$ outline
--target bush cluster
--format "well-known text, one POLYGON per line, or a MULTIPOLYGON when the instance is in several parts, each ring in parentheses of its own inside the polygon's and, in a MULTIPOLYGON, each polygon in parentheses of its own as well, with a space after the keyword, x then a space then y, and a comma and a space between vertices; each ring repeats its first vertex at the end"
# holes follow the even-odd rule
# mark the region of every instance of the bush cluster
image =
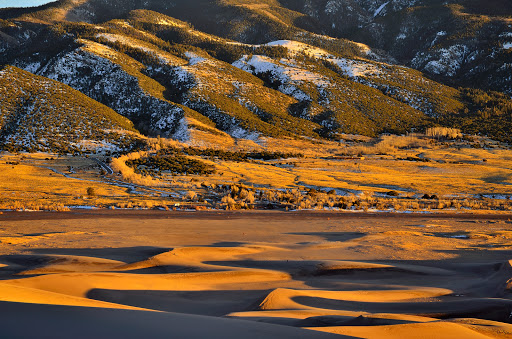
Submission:
POLYGON ((178 152, 182 152, 185 154, 192 156, 199 156, 207 158, 216 159, 227 161, 240 161, 245 162, 253 160, 271 160, 291 158, 301 158, 305 155, 298 153, 294 153, 272 152, 264 150, 260 151, 245 152, 241 151, 227 151, 218 149, 208 148, 202 149, 189 147, 181 150, 174 148, 160 151, 161 153, 168 154, 172 154, 178 152))
POLYGON ((215 167, 198 160, 192 159, 177 153, 170 155, 154 155, 138 159, 128 160, 125 164, 134 168, 135 172, 144 175, 161 173, 161 171, 168 171, 174 174, 187 174, 206 175, 215 173, 215 167))
POLYGON ((329 209, 375 211, 425 211, 448 210, 495 210, 508 211, 512 210, 512 195, 507 199, 493 199, 485 197, 465 198, 440 198, 434 194, 426 194, 419 198, 413 198, 392 190, 385 195, 376 196, 373 192, 364 192, 357 194, 338 195, 334 189, 326 189, 322 190, 312 189, 301 190, 297 189, 277 190, 267 189, 263 190, 242 185, 220 185, 214 189, 221 198, 218 207, 225 209, 280 209, 291 210, 314 209, 329 209))

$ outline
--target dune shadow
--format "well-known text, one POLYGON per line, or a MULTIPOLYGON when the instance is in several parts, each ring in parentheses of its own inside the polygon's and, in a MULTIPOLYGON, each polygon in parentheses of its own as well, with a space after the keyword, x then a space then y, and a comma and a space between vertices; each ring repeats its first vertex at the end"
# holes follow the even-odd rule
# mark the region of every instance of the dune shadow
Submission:
MULTIPOLYGON (((496 262, 504 262, 512 259, 512 249, 504 250, 503 249, 495 250, 491 247, 487 246, 490 244, 474 244, 476 245, 471 245, 466 248, 453 249, 435 250, 437 252, 451 255, 452 259, 443 260, 439 260, 439 262, 450 262, 454 264, 462 262, 463 263, 485 263, 493 261, 496 262)), ((509 246, 512 246, 512 241, 509 246)))
POLYGON ((169 274, 192 273, 201 273, 216 272, 225 271, 225 269, 203 268, 202 266, 201 268, 192 266, 170 265, 156 265, 154 266, 148 267, 130 270, 123 270, 121 271, 115 270, 115 272, 135 274, 169 274))
POLYGON ((298 275, 311 274, 317 270, 317 265, 323 262, 322 261, 314 260, 310 261, 306 260, 248 260, 229 260, 205 261, 204 264, 223 266, 228 266, 236 268, 262 269, 266 269, 284 272, 294 275, 298 275))
MULTIPOLYGON (((511 323, 512 305, 511 293, 507 284, 512 276, 512 267, 508 261, 512 256, 512 250, 495 250, 472 247, 438 251, 449 255, 448 259, 434 260, 425 259, 407 260, 337 261, 332 259, 318 260, 281 259, 275 260, 265 260, 257 257, 239 260, 233 259, 230 248, 224 261, 223 257, 201 258, 201 262, 212 267, 200 265, 196 267, 186 261, 173 261, 164 255, 162 260, 148 258, 167 252, 169 248, 149 246, 106 248, 33 249, 32 254, 0 255, 0 262, 11 265, 0 269, 0 281, 9 273, 11 279, 19 277, 13 275, 16 270, 27 270, 68 259, 51 257, 57 255, 108 259, 134 263, 144 261, 139 265, 113 265, 101 270, 101 261, 97 261, 99 270, 91 271, 82 268, 79 260, 75 267, 92 276, 106 272, 116 272, 115 276, 120 285, 86 287, 86 297, 95 300, 167 312, 220 317, 233 313, 253 311, 267 311, 259 306, 277 289, 298 289, 303 294, 290 297, 291 301, 300 305, 325 311, 342 311, 415 315, 440 319, 461 318, 474 318, 511 323), (187 284, 186 273, 203 273, 223 271, 228 275, 243 268, 288 273, 291 278, 263 281, 261 285, 246 285, 239 281, 229 282, 224 285, 215 284, 214 275, 205 274, 198 281, 178 288, 187 290, 165 290, 167 282, 158 290, 152 290, 151 274, 169 274, 158 279, 183 279, 183 284, 187 284), (378 292, 400 290, 407 299, 393 299, 389 302, 357 297, 368 291, 378 292), (135 290, 139 286, 126 285, 132 290, 123 290, 123 273, 146 275, 148 277, 134 277, 141 280, 148 289, 135 290), (331 292, 354 291, 353 300, 339 300, 327 294, 308 294, 308 288, 331 292), (426 287, 445 288, 445 292, 424 293, 426 287)), ((347 326, 373 326, 405 324, 405 320, 364 317, 342 317, 334 314, 297 319, 292 316, 273 319, 263 312, 261 316, 252 312, 252 320, 297 327, 347 326)), ((327 241, 349 241, 367 235, 360 232, 296 232, 287 234, 321 237, 327 241)), ((202 247, 239 247, 246 243, 225 241, 202 247)), ((443 237, 467 233, 439 232, 433 235, 443 237)), ((291 306, 276 301, 276 310, 291 306)), ((83 260, 84 265, 95 265, 96 260, 83 260)), ((135 278, 128 275, 127 280, 135 278)), ((174 253, 168 253, 172 259, 174 253)))
POLYGON ((384 318, 378 318, 367 316, 360 315, 356 317, 346 316, 332 315, 327 316, 320 316, 310 317, 302 320, 297 323, 297 326, 302 327, 314 327, 337 326, 375 326, 394 325, 416 323, 413 321, 409 321, 400 319, 384 318))
POLYGON ((217 242, 207 246, 208 247, 239 247, 244 245, 248 243, 242 242, 217 242))
MULTIPOLYGON (((169 248, 165 248, 146 246, 139 246, 137 247, 111 248, 48 248, 34 249, 28 254, 12 254, 0 255, 0 263, 6 266, 0 267, 0 280, 5 280, 12 279, 14 275, 18 279, 23 279, 48 274, 44 270, 39 272, 19 275, 21 273, 27 271, 32 271, 50 265, 64 263, 68 260, 65 256, 89 257, 94 258, 116 260, 127 264, 141 261, 153 256, 173 250, 169 248), (62 258, 54 256, 63 256, 62 258)), ((122 272, 128 273, 155 274, 168 273, 191 272, 192 268, 185 266, 155 266, 153 267, 123 271, 122 272)), ((109 270, 102 270, 102 264, 96 264, 98 269, 104 272, 109 270)), ((91 265, 96 265, 92 262, 91 265)))
POLYGON ((296 328, 263 323, 245 321, 232 318, 209 317, 200 315, 116 309, 23 303, 0 301, 0 311, 2 315, 0 322, 2 326, 1 334, 2 338, 39 338, 43 337, 84 339, 95 338, 206 338, 218 339, 225 338, 242 338, 249 339, 272 338, 288 339, 297 338, 354 338, 349 336, 341 336, 296 328))
MULTIPOLYGON (((324 238, 324 240, 332 242, 343 242, 361 238, 367 235, 367 234, 359 232, 291 232, 285 234, 294 235, 315 236, 324 238)), ((303 242, 298 244, 306 245, 311 243, 310 242, 303 242)))
POLYGON ((240 312, 256 310, 258 305, 263 301, 270 291, 268 290, 215 290, 193 291, 174 291, 152 290, 119 290, 93 289, 87 292, 87 297, 96 300, 116 303, 155 310, 180 313, 213 316, 223 316, 235 312, 240 312))
POLYGON ((461 298, 449 297, 439 298, 441 301, 429 302, 418 301, 394 302, 367 302, 336 300, 319 297, 301 296, 296 296, 291 299, 302 305, 334 310, 346 310, 363 311, 373 313, 393 313, 415 315, 440 319, 459 318, 476 318, 507 323, 512 323, 512 300, 504 299, 474 298, 461 298))
POLYGON ((62 234, 66 234, 66 232, 62 232, 56 231, 55 232, 51 232, 35 233, 23 234, 23 236, 40 236, 49 235, 62 234))
POLYGON ((102 248, 50 248, 34 249, 30 251, 35 254, 48 255, 67 255, 93 257, 104 259, 117 260, 126 262, 127 257, 130 261, 135 262, 140 261, 159 254, 172 250, 172 248, 166 248, 150 246, 136 246, 134 247, 102 248))

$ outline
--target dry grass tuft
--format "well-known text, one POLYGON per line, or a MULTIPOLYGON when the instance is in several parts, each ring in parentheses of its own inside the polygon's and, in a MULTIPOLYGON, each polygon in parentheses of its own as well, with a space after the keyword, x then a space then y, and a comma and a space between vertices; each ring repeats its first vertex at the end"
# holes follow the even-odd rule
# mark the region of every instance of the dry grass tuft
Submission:
POLYGON ((428 128, 425 133, 426 136, 439 139, 442 138, 452 139, 456 139, 462 137, 461 129, 442 127, 431 127, 433 128, 428 128))

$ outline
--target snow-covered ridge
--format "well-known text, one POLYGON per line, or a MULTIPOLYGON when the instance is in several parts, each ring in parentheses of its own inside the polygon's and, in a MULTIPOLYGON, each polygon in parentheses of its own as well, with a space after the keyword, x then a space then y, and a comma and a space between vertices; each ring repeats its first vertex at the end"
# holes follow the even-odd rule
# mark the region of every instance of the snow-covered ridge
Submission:
POLYGON ((277 41, 270 42, 265 45, 270 46, 281 46, 287 48, 291 55, 295 56, 300 53, 313 57, 320 58, 328 56, 330 54, 326 50, 313 46, 304 43, 291 40, 279 40, 277 41))
MULTIPOLYGON (((291 57, 295 57, 300 54, 303 54, 309 57, 326 60, 338 66, 348 77, 362 77, 368 75, 375 75, 381 73, 380 69, 372 63, 361 60, 342 58, 337 57, 331 54, 326 50, 300 42, 289 40, 279 40, 264 44, 267 46, 281 46, 287 48, 291 57)), ((311 81, 312 79, 311 75, 307 74, 298 74, 291 80, 301 81, 311 81)), ((371 49, 367 46, 361 43, 360 46, 367 54, 371 53, 371 49)), ((233 64, 241 69, 239 61, 243 62, 241 59, 233 64)), ((270 58, 264 58, 259 60, 260 62, 265 59, 265 63, 269 63, 270 58)), ((261 45, 251 45, 254 47, 258 47, 261 45)))
MULTIPOLYGON (((303 53, 311 57, 326 60, 340 67, 345 74, 350 77, 359 77, 367 75, 375 75, 381 73, 378 67, 371 63, 359 60, 343 58, 339 58, 326 51, 326 50, 295 41, 282 40, 269 43, 266 45, 272 46, 276 46, 278 45, 286 47, 292 54, 303 53)), ((362 44, 360 45, 368 47, 362 44)))
POLYGON ((232 64, 234 66, 249 72, 260 73, 270 72, 282 82, 301 82, 306 81, 311 82, 320 87, 327 87, 329 83, 328 79, 315 73, 303 69, 298 67, 294 67, 294 61, 289 59, 282 59, 278 62, 271 58, 259 55, 252 56, 245 56, 232 64))

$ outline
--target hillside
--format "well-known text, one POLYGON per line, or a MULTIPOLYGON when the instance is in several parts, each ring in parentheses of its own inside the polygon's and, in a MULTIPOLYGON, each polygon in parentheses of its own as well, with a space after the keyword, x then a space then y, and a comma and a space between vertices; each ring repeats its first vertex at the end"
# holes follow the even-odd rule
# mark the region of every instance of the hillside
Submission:
MULTIPOLYGON (((506 96, 447 86, 463 83, 471 77, 483 88, 499 87, 500 92, 507 91, 510 76, 506 63, 472 61, 481 68, 459 74, 469 61, 456 63, 453 59, 458 53, 441 52, 444 62, 428 59, 426 55, 434 55, 436 47, 452 43, 451 32, 436 35, 436 42, 426 51, 415 51, 416 45, 409 43, 409 60, 393 46, 369 41, 371 46, 339 38, 343 35, 364 37, 372 23, 352 31, 339 29, 336 22, 317 13, 339 13, 338 1, 319 2, 257 1, 126 1, 120 6, 109 0, 64 0, 35 9, 1 10, 0 61, 66 84, 131 120, 139 131, 151 136, 161 135, 184 141, 194 137, 197 132, 256 140, 261 137, 326 138, 337 140, 347 133, 376 136, 382 133, 403 133, 421 130, 436 124, 462 128, 463 132, 483 133, 501 140, 508 140, 510 105, 506 96), (431 79, 414 69, 398 65, 394 57, 429 73, 431 79), (488 76, 494 85, 480 77, 488 76), (318 6, 328 5, 329 11, 318 6)), ((353 0, 354 7, 372 14, 372 22, 399 22, 395 19, 407 14, 424 18, 426 12, 449 11, 451 16, 470 17, 484 14, 468 14, 459 7, 434 1, 422 7, 419 2, 394 1, 386 4, 375 1, 353 0)), ((411 40, 419 37, 412 32, 427 32, 416 19, 415 30, 410 31, 411 40)), ((345 25, 350 24, 350 14, 343 15, 345 25)), ((473 12, 481 7, 473 0, 473 12)), ((456 25, 453 34, 464 28, 456 25)), ((490 23, 498 18, 489 16, 490 23)), ((502 54, 492 52, 493 58, 502 54)))
POLYGON ((37 76, 12 66, 6 66, 0 72, 0 142, 3 149, 13 151, 47 151, 73 153, 84 151, 125 151, 133 149, 141 137, 133 127, 132 123, 112 110, 98 103, 79 92, 67 86, 43 77, 37 76))

